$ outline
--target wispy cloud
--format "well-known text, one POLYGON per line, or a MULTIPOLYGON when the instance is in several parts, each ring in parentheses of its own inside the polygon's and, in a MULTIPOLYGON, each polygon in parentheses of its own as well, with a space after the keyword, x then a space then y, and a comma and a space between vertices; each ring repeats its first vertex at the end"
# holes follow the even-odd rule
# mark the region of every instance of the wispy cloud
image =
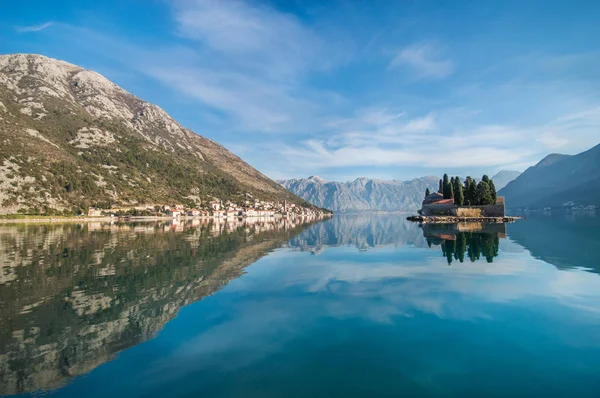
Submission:
POLYGON ((173 3, 173 13, 179 35, 189 39, 189 54, 175 62, 163 63, 146 68, 147 72, 157 79, 212 108, 229 116, 239 131, 254 132, 281 132, 311 129, 321 109, 313 97, 326 98, 328 93, 318 93, 301 85, 302 78, 311 71, 325 69, 336 62, 338 49, 328 49, 326 42, 313 30, 294 16, 256 2, 201 0, 188 1, 177 1, 173 3))
POLYGON ((43 30, 51 26, 54 23, 49 21, 38 25, 27 26, 15 27, 15 30, 21 33, 36 32, 43 30))
MULTIPOLYGON (((292 15, 280 12, 257 2, 207 0, 175 1, 174 12, 179 34, 203 45, 212 52, 232 62, 238 68, 267 71, 277 77, 283 75, 288 76, 301 72, 306 68, 314 66, 320 61, 317 55, 325 55, 323 52, 325 44, 318 35, 292 15)), ((224 64, 225 68, 230 64, 224 64)))
POLYGON ((430 78, 441 79, 446 77, 453 73, 455 69, 454 63, 448 59, 443 59, 443 52, 439 47, 432 43, 415 44, 405 48, 398 53, 388 65, 392 68, 403 66, 409 67, 418 78, 430 78))
MULTIPOLYGON (((378 111, 371 109, 359 113, 355 118, 336 122, 327 139, 315 137, 293 145, 281 145, 274 147, 271 156, 275 163, 279 157, 286 159, 286 168, 298 173, 307 168, 320 174, 323 170, 342 170, 349 167, 396 167, 401 166, 438 169, 504 168, 513 165, 520 165, 520 169, 535 163, 549 151, 568 149, 569 139, 565 138, 573 136, 586 137, 596 131, 600 121, 600 108, 593 108, 588 110, 560 116, 545 123, 528 127, 514 125, 459 123, 460 117, 456 117, 452 112, 441 112, 437 115, 431 113, 411 118, 404 114, 400 115, 382 109, 378 111)), ((595 139, 591 136, 586 139, 593 143, 595 139)))
MULTIPOLYGON (((356 52, 356 31, 338 24, 324 28, 327 18, 286 12, 276 3, 260 1, 175 0, 165 3, 174 29, 148 44, 143 40, 133 41, 117 35, 108 26, 80 27, 56 22, 49 32, 56 41, 68 44, 64 59, 107 70, 107 65, 127 71, 138 79, 148 78, 168 95, 153 98, 168 110, 183 103, 186 109, 179 114, 193 129, 228 146, 245 148, 244 159, 273 177, 319 174, 331 179, 355 173, 374 177, 394 175, 407 178, 451 168, 511 168, 534 163, 551 151, 575 153, 597 144, 600 121, 597 69, 600 53, 594 52, 548 57, 538 53, 498 63, 483 76, 479 72, 491 63, 465 56, 464 49, 458 42, 415 41, 390 56, 389 49, 403 39, 393 33, 382 35, 370 46, 368 59, 356 52), (455 60, 460 60, 462 72, 440 84, 429 84, 453 74, 457 68, 455 60), (69 59, 68 51, 78 53, 69 59), (169 104, 168 96, 178 100, 169 104)), ((40 30, 51 26, 49 22, 38 26, 20 28, 23 32, 40 30)))

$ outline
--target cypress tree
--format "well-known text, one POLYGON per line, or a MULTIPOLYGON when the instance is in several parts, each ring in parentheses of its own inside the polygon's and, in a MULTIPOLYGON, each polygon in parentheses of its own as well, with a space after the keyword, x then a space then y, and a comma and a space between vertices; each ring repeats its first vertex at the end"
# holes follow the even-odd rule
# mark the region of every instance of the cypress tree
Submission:
POLYGON ((439 186, 438 193, 443 194, 443 183, 441 178, 439 181, 439 186))
POLYGON ((430 194, 430 190, 428 187, 425 192, 425 198, 429 196, 430 194))
POLYGON ((477 186, 476 195, 476 204, 479 205, 488 205, 493 203, 491 193, 490 187, 489 187, 488 183, 482 180, 477 186))
POLYGON ((483 175, 482 180, 480 181, 487 182, 485 183, 489 184, 490 180, 488 176, 487 175, 483 175))
POLYGON ((495 203, 496 203, 497 198, 497 194, 495 186, 492 179, 491 181, 490 179, 489 184, 490 190, 491 192, 491 196, 494 204, 495 203))
POLYGON ((469 188, 470 205, 476 205, 477 202, 476 197, 476 185, 477 187, 475 180, 471 179, 470 185, 469 188))
POLYGON ((449 179, 447 174, 444 174, 443 179, 442 191, 444 200, 445 199, 449 199, 450 197, 450 186, 449 179))
POLYGON ((454 198, 454 184, 452 181, 449 185, 449 190, 450 198, 454 198))
POLYGON ((471 176, 467 176, 464 183, 464 205, 466 205, 468 206, 472 204, 469 197, 469 188, 471 180, 471 176))
POLYGON ((455 203, 459 206, 463 206, 464 204, 464 198, 463 187, 459 177, 456 177, 454 181, 455 181, 454 192, 454 197, 455 203))

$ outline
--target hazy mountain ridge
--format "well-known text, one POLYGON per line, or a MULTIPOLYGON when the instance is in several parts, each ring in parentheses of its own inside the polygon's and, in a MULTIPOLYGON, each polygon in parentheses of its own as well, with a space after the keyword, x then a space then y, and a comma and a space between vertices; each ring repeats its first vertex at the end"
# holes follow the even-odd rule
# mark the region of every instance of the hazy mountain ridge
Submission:
POLYGON ((278 182, 285 188, 316 206, 328 208, 336 212, 392 211, 415 211, 420 208, 426 189, 437 190, 439 178, 432 176, 418 178, 407 181, 361 178, 348 182, 326 181, 319 177, 314 176, 307 178, 284 180, 278 182))
POLYGON ((492 177, 490 178, 493 180, 496 190, 499 190, 506 186, 509 183, 518 177, 522 173, 518 171, 501 170, 492 177))
POLYGON ((535 165, 529 168, 513 181, 498 192, 506 197, 507 208, 526 208, 537 209, 550 207, 555 208, 564 208, 593 206, 600 207, 600 174, 596 171, 600 170, 600 144, 586 151, 575 155, 550 154, 535 165))
POLYGON ((68 209, 104 202, 123 204, 150 203, 196 202, 213 198, 230 199, 248 192, 261 199, 285 199, 298 203, 304 203, 220 145, 183 127, 162 109, 132 95, 99 74, 68 63, 38 55, 14 54, 0 56, 0 207, 3 213, 13 213, 22 208, 40 208, 68 209))

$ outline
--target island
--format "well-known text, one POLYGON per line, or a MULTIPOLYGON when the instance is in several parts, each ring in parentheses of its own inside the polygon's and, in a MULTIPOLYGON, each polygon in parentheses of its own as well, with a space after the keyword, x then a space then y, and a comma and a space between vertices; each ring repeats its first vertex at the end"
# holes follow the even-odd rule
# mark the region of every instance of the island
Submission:
POLYGON ((409 216, 407 220, 423 223, 445 223, 468 222, 512 222, 521 217, 505 216, 505 198, 497 195, 494 183, 486 174, 478 182, 469 176, 463 182, 460 177, 453 177, 449 179, 446 173, 443 178, 439 180, 439 190, 433 193, 427 188, 422 206, 417 215, 409 216))

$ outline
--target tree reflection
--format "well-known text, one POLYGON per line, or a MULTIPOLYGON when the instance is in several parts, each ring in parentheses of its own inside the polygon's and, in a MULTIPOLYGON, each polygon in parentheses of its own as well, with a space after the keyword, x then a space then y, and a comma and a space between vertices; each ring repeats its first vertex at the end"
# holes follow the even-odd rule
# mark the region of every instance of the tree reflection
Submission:
POLYGON ((443 256, 447 259, 448 264, 451 265, 453 261, 464 262, 466 257, 472 262, 484 259, 489 263, 493 262, 494 257, 498 257, 500 237, 505 238, 504 228, 504 224, 500 224, 469 226, 458 224, 442 224, 438 225, 423 225, 423 232, 429 247, 440 245, 443 256))
POLYGON ((59 387, 75 376, 87 373, 122 350, 149 339, 176 315, 180 308, 214 293, 244 272, 244 268, 285 243, 305 229, 313 220, 280 219, 264 221, 258 220, 217 222, 208 221, 137 223, 0 226, 0 395, 21 393, 59 387))

